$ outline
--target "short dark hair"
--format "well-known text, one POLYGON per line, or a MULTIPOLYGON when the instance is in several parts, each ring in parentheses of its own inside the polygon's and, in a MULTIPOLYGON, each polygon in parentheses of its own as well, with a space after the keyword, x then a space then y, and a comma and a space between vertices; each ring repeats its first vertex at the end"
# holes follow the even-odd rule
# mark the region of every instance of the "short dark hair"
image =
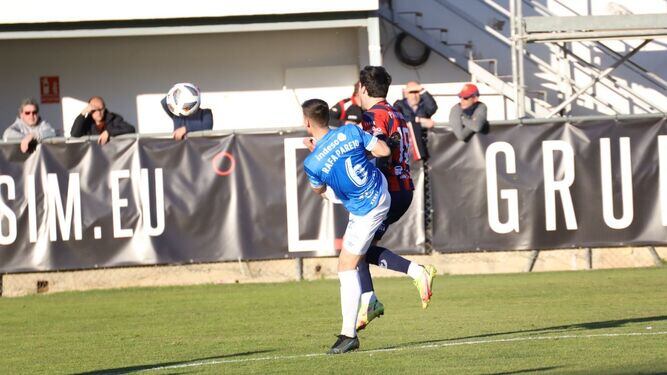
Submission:
POLYGON ((310 99, 305 101, 302 105, 303 115, 307 118, 311 119, 316 123, 322 126, 327 126, 329 119, 329 107, 327 103, 323 100, 319 99, 310 99))
POLYGON ((106 107, 106 105, 103 98, 100 96, 96 96, 98 95, 94 96, 93 96, 88 99, 88 103, 90 103, 94 100, 98 100, 103 103, 102 104, 103 107, 106 107))
POLYGON ((35 106, 36 111, 39 112, 39 105, 37 101, 33 98, 25 98, 27 99, 23 99, 20 104, 18 109, 18 113, 21 114, 22 111, 25 106, 31 105, 35 106))
POLYGON ((391 77, 384 67, 378 66, 365 66, 360 72, 359 80, 361 85, 366 88, 369 96, 376 98, 386 98, 390 86, 392 81, 391 77))

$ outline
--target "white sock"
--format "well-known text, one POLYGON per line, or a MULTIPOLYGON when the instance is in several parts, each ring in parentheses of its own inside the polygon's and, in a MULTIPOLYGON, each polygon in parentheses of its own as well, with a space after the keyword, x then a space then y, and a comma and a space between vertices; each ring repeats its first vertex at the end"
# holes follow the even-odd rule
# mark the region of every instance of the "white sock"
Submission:
POLYGON ((360 302, 361 292, 361 288, 358 271, 356 270, 343 271, 338 273, 340 284, 341 306, 342 316, 343 320, 342 325, 341 334, 350 337, 356 337, 356 320, 360 302))
POLYGON ((414 262, 411 262, 409 266, 407 274, 414 280, 421 278, 424 272, 424 268, 420 265, 414 262))
POLYGON ((369 291, 371 292, 366 292, 361 295, 361 302, 360 306, 368 306, 376 300, 377 300, 377 298, 373 291, 369 291))

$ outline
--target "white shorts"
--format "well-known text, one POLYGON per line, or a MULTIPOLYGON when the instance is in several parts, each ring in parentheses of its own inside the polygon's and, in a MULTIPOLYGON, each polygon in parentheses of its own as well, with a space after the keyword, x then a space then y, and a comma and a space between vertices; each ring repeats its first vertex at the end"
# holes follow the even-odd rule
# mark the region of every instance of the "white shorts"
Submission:
POLYGON ((382 176, 383 186, 383 193, 379 200, 378 205, 364 216, 358 216, 353 214, 349 214, 349 221, 343 239, 343 249, 355 255, 364 255, 368 249, 372 241, 377 230, 385 219, 391 204, 391 198, 388 192, 386 178, 382 176))

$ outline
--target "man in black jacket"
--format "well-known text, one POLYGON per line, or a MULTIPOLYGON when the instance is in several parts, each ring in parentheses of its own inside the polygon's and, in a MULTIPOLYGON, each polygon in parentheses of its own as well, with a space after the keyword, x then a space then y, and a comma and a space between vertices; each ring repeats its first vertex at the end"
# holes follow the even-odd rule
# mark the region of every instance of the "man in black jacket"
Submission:
POLYGON ((403 90, 404 99, 396 101, 393 107, 403 114, 405 120, 411 124, 414 134, 414 142, 415 144, 413 148, 415 160, 428 160, 427 139, 427 134, 426 129, 434 127, 434 121, 430 119, 434 115, 438 108, 437 104, 432 96, 426 91, 422 87, 419 82, 413 81, 408 82, 403 90))
POLYGON ((80 137, 88 135, 99 135, 98 144, 103 145, 109 141, 110 137, 135 132, 135 127, 125 121, 122 117, 106 109, 104 101, 100 96, 94 96, 89 99, 88 104, 78 116, 75 120, 70 133, 72 137, 80 137))

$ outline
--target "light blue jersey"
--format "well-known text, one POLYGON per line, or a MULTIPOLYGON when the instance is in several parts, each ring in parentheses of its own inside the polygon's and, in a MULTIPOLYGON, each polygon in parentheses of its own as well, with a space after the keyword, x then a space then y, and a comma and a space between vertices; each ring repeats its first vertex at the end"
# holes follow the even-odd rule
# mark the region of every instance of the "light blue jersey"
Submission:
POLYGON ((382 174, 367 158, 365 150, 372 150, 379 139, 365 132, 355 125, 349 124, 336 129, 331 130, 321 139, 317 143, 316 147, 304 161, 304 169, 312 186, 318 188, 324 185, 333 190, 344 206, 351 214, 363 216, 376 207, 383 192, 382 174))

